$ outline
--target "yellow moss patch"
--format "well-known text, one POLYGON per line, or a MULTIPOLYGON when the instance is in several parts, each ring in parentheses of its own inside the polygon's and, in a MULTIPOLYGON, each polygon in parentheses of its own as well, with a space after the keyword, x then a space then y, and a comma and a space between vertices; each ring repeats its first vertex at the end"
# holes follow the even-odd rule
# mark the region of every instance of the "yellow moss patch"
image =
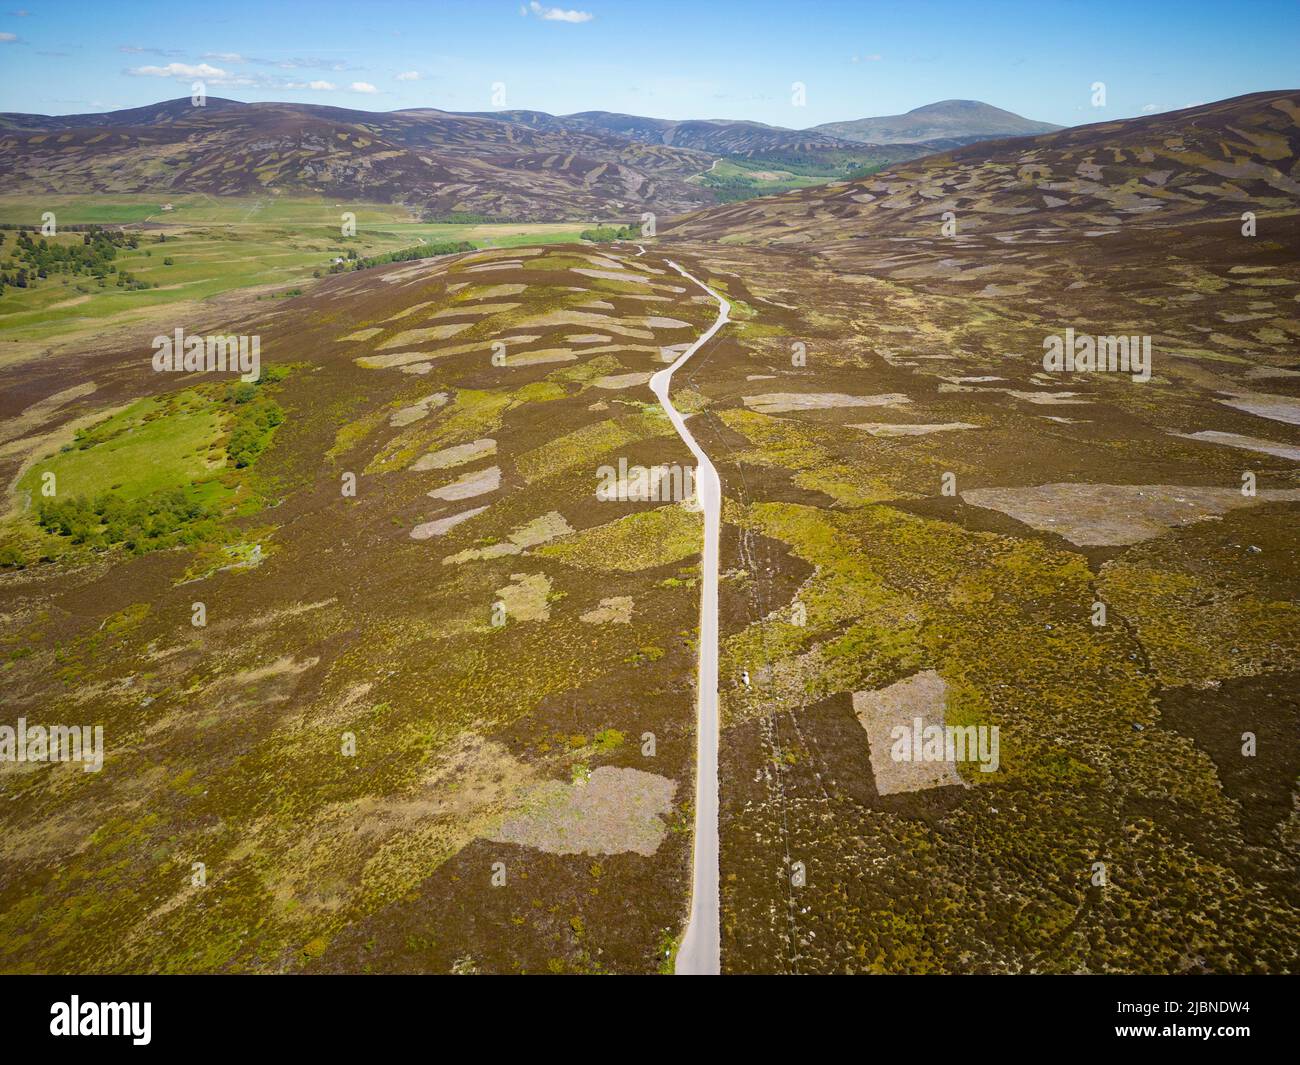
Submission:
POLYGON ((679 505, 672 505, 632 514, 606 524, 578 532, 537 550, 536 554, 554 558, 572 565, 593 569, 639 571, 665 565, 697 554, 702 548, 703 527, 702 514, 679 505))

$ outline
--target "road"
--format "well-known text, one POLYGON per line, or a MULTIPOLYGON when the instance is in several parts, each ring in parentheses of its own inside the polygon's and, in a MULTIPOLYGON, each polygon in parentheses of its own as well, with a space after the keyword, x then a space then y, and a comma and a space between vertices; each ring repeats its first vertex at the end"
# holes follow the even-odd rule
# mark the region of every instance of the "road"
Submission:
POLYGON ((696 486, 704 516, 704 536, 697 686, 697 744, 692 896, 688 925, 676 957, 675 974, 710 975, 720 974, 720 897, 719 893, 718 764, 719 729, 718 708, 718 594, 721 494, 718 473, 668 398, 673 374, 729 321, 730 303, 669 259, 667 265, 717 300, 720 309, 716 321, 667 368, 656 373, 649 383, 677 432, 694 455, 697 463, 696 486))

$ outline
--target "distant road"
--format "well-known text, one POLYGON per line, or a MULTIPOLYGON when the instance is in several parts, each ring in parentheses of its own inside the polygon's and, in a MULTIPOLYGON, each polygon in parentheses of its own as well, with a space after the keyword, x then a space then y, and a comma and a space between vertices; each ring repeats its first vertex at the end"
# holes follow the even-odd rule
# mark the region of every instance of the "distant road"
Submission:
POLYGON ((692 899, 688 925, 676 957, 675 973, 693 975, 720 974, 719 814, 718 746, 719 742, 718 693, 718 591, 721 496, 719 476, 668 397, 673 374, 729 321, 730 303, 669 259, 668 265, 715 299, 720 306, 716 321, 670 366, 653 375, 649 383, 675 428, 697 460, 696 488, 704 515, 704 536, 697 692, 697 744, 692 899))

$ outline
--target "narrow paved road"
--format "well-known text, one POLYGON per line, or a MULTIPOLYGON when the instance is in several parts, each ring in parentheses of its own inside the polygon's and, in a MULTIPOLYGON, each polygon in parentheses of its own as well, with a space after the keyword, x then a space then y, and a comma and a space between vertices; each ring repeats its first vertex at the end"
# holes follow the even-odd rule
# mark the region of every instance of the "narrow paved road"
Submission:
POLYGON ((718 473, 669 399, 672 375, 729 321, 730 303, 669 259, 668 265, 718 301, 720 310, 715 323, 670 365, 653 376, 649 383, 676 430, 697 461, 696 488, 704 513, 704 537, 697 687, 697 752, 692 900, 688 925, 676 958, 676 974, 720 974, 720 920, 718 808, 719 796, 718 765, 719 726, 718 711, 718 593, 721 493, 718 473))

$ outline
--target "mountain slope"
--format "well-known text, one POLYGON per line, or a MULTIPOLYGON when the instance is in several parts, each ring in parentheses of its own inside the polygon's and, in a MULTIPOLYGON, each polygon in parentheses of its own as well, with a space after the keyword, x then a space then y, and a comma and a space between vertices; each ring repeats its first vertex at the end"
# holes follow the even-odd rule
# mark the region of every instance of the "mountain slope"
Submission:
POLYGON ((640 144, 605 132, 537 129, 499 118, 455 114, 432 109, 379 113, 307 105, 209 100, 207 107, 195 108, 185 99, 99 116, 1 116, 8 128, 0 137, 0 191, 83 193, 188 191, 215 194, 286 191, 411 204, 436 214, 459 210, 506 218, 571 219, 613 214, 631 216, 648 209, 667 216, 714 202, 710 192, 684 179, 710 167, 713 157, 685 148, 640 144))
POLYGON ((1102 232, 1139 217, 1149 226, 1216 217, 1230 223, 1246 210, 1290 213, 1300 205, 1300 93, 1289 91, 1254 94, 1192 109, 1144 118, 1076 127, 1031 138, 976 144, 899 165, 872 177, 707 210, 676 222, 672 236, 746 243, 806 244, 840 241, 863 236, 939 236, 944 212, 952 212, 960 233, 1006 233, 1086 227, 1102 232))
POLYGON ((905 114, 828 123, 812 128, 817 132, 852 141, 876 143, 915 143, 945 139, 973 140, 1041 134, 1061 129, 1058 125, 1030 120, 1011 112, 974 100, 945 100, 913 109, 905 114))
MULTIPOLYGON (((45 131, 83 128, 163 124, 188 115, 195 109, 190 98, 178 98, 138 107, 111 111, 65 115, 48 115, 25 113, 0 113, 0 129, 45 131)), ((208 97, 205 106, 213 111, 251 106, 238 101, 216 97, 208 97)))

